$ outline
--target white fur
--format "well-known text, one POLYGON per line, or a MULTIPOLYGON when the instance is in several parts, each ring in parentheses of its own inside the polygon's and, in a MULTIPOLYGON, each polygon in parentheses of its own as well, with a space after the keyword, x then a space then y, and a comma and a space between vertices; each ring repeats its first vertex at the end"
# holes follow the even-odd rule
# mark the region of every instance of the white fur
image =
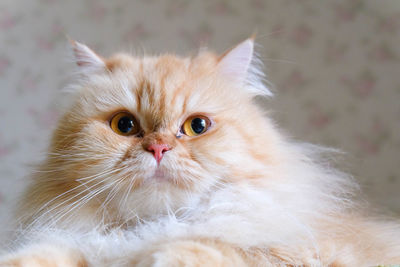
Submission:
MULTIPOLYGON (((31 241, 35 240, 35 247, 38 243, 58 245, 62 247, 72 248, 77 247, 82 248, 85 255, 89 255, 89 262, 94 266, 110 266, 110 261, 117 267, 129 255, 161 240, 172 240, 181 238, 200 237, 216 238, 239 246, 245 249, 256 246, 262 248, 279 245, 291 248, 305 247, 318 255, 319 250, 317 242, 314 237, 313 222, 330 212, 336 213, 347 210, 350 196, 354 185, 346 176, 327 167, 315 164, 313 158, 303 155, 318 152, 320 148, 292 144, 286 143, 287 155, 292 159, 278 169, 271 169, 270 172, 280 174, 273 179, 281 179, 282 183, 278 184, 271 184, 270 188, 257 188, 246 183, 227 186, 218 190, 212 188, 206 198, 194 201, 181 208, 179 212, 160 217, 153 221, 144 221, 138 226, 132 229, 124 230, 116 230, 108 234, 102 234, 97 231, 83 232, 72 225, 68 231, 50 228, 41 228, 31 231, 18 246, 24 244, 29 251, 31 241), (102 265, 106 260, 107 264, 102 265)), ((156 208, 144 206, 146 210, 156 208)), ((145 203, 136 203, 140 205, 148 205, 145 203)), ((335 220, 335 218, 324 218, 330 220, 335 220)), ((149 200, 148 194, 144 199, 149 200)))

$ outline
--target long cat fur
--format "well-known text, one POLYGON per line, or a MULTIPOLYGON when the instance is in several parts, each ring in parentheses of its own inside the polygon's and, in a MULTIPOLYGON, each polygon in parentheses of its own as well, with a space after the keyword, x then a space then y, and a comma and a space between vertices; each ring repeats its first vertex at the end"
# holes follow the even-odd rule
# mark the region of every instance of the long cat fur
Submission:
POLYGON ((329 158, 333 152, 328 149, 294 142, 281 133, 274 123, 254 101, 254 97, 272 95, 264 85, 260 63, 253 54, 253 39, 248 39, 220 56, 205 50, 194 57, 183 58, 173 55, 136 57, 126 54, 118 54, 107 59, 99 56, 83 44, 72 42, 80 77, 71 87, 72 103, 61 118, 53 135, 47 157, 33 176, 33 181, 22 198, 19 213, 21 225, 12 251, 5 254, 0 266, 365 266, 400 263, 400 228, 398 223, 371 218, 355 199, 357 185, 348 175, 333 168, 329 158), (140 123, 143 134, 137 137, 120 136, 110 129, 109 120, 114 112, 130 111, 140 123), (209 131, 198 137, 178 136, 183 121, 194 113, 208 116, 213 122, 209 131), (174 148, 166 153, 159 166, 142 144, 160 139, 174 148), (155 176, 157 168, 161 168, 164 176, 160 179, 155 176))

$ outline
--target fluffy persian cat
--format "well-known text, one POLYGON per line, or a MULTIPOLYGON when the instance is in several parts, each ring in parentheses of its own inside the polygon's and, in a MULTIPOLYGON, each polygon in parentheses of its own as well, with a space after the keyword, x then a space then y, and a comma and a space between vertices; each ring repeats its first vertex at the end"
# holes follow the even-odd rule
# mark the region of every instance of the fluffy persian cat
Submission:
POLYGON ((254 39, 248 39, 221 55, 203 51, 194 57, 180 57, 168 54, 156 57, 136 57, 121 53, 105 60, 83 44, 72 42, 80 77, 73 86, 71 104, 59 121, 53 135, 47 157, 33 176, 33 180, 22 199, 18 214, 21 226, 15 240, 0 261, 0 266, 200 266, 369 266, 400 263, 400 224, 371 217, 352 198, 358 187, 347 175, 334 169, 325 155, 329 150, 310 145, 295 143, 283 135, 274 124, 254 102, 254 97, 271 95, 263 83, 263 74, 253 53, 254 39))

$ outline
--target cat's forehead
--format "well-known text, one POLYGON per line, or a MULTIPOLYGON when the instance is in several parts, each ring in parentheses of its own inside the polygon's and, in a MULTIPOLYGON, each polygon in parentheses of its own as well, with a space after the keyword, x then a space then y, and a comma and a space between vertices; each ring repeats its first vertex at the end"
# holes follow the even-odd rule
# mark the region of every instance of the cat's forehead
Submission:
POLYGON ((131 74, 134 80, 146 80, 151 83, 168 86, 181 83, 185 81, 189 82, 203 77, 212 72, 212 70, 216 65, 216 56, 212 52, 195 57, 180 57, 171 54, 167 54, 156 57, 144 57, 138 58, 123 54, 117 54, 106 61, 107 68, 112 72, 118 73, 122 73, 122 75, 131 74))

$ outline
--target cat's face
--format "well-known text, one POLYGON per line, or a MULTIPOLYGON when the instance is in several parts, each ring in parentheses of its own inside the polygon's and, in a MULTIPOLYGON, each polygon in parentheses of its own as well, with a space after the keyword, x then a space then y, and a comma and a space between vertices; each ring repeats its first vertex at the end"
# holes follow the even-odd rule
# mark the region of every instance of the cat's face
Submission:
POLYGON ((150 217, 156 214, 185 207, 191 201, 195 201, 213 187, 220 187, 240 179, 257 178, 257 170, 268 161, 274 161, 267 148, 275 137, 273 132, 269 132, 269 126, 252 102, 255 88, 245 89, 251 85, 246 79, 252 58, 252 41, 248 40, 221 57, 206 52, 194 58, 180 58, 173 56, 135 58, 127 55, 118 55, 106 60, 99 57, 86 47, 78 43, 74 44, 78 64, 83 70, 83 78, 76 87, 74 102, 71 108, 61 120, 53 138, 50 160, 54 154, 54 164, 68 169, 68 178, 82 184, 89 195, 102 198, 107 205, 116 204, 122 213, 132 216, 150 217), (270 143, 264 141, 266 136, 270 137, 270 143))

